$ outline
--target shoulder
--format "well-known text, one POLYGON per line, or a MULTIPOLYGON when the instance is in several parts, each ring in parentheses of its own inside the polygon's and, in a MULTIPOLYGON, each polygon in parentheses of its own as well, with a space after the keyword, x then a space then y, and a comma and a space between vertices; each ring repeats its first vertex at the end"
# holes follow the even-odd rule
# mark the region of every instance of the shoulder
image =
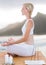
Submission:
POLYGON ((33 19, 29 19, 26 21, 30 22, 34 22, 33 19))
POLYGON ((33 20, 32 19, 28 19, 27 22, 27 24, 32 25, 33 25, 33 20))
POLYGON ((34 20, 30 19, 28 20, 27 21, 27 25, 28 29, 30 26, 32 29, 33 25, 33 21, 34 20))

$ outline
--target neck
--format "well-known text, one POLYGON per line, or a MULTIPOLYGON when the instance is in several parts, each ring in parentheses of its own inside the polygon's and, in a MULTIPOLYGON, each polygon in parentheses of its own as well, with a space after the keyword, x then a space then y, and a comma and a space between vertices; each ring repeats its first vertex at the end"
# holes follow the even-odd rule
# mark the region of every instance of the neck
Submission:
POLYGON ((26 16, 27 19, 31 19, 31 16, 26 16))

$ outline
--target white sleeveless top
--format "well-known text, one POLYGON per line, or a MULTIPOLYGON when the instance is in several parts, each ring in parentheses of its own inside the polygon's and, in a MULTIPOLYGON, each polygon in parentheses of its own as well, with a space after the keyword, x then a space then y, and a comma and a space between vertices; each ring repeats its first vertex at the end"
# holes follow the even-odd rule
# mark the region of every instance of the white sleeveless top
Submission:
POLYGON ((26 26, 28 21, 31 20, 33 21, 30 22, 33 22, 33 26, 31 30, 30 31, 30 35, 32 35, 34 30, 34 22, 32 19, 28 19, 25 23, 22 28, 22 33, 24 34, 26 30, 26 26))

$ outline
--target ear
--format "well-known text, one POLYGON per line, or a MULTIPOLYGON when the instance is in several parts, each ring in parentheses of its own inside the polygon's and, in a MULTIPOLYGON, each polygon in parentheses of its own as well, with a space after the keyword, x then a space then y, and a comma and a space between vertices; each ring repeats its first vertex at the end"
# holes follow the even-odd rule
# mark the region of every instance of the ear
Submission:
POLYGON ((26 7, 26 11, 29 12, 29 11, 26 7))

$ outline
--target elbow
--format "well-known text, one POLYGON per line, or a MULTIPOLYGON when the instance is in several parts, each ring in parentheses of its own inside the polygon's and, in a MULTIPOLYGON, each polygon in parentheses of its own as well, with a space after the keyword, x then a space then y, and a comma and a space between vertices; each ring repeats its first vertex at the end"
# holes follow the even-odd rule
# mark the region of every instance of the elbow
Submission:
POLYGON ((25 43, 26 42, 28 38, 24 37, 23 39, 25 43))

